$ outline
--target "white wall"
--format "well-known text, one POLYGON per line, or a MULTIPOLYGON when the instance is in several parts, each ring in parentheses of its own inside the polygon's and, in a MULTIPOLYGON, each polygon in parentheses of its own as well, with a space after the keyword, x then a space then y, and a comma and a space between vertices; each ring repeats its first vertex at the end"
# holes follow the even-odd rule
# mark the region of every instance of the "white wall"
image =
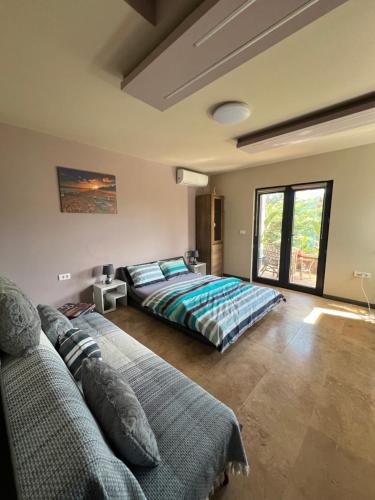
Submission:
POLYGON ((195 189, 176 185, 174 168, 107 151, 24 129, 0 124, 0 273, 16 281, 36 303, 62 304, 67 301, 92 300, 92 287, 97 269, 106 263, 113 263, 115 267, 179 255, 195 245, 195 189), (116 175, 118 214, 99 214, 61 213, 56 166, 63 166, 116 175), (57 281, 58 273, 72 273, 72 279, 68 281, 57 281))
POLYGON ((354 300, 364 300, 359 281, 353 278, 353 270, 371 271, 374 277, 366 283, 372 302, 375 302, 375 144, 366 146, 263 166, 218 175, 211 177, 211 186, 216 188, 217 193, 225 196, 225 230, 224 269, 225 273, 246 277, 250 277, 255 189, 280 185, 325 180, 334 180, 324 293, 354 300), (239 234, 241 229, 246 229, 246 235, 239 234))

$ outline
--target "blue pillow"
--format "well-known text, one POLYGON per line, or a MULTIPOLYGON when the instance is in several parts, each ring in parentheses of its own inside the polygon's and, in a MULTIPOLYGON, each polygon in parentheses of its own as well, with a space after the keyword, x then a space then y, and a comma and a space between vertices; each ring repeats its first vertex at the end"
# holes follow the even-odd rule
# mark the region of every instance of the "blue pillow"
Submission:
POLYGON ((170 279, 180 275, 188 274, 189 271, 183 259, 181 258, 172 260, 159 262, 160 267, 166 279, 170 279))
POLYGON ((135 287, 140 287, 160 282, 165 281, 165 278, 160 268, 158 263, 153 263, 149 264, 145 264, 133 266, 128 266, 127 269, 130 275, 132 280, 135 287))

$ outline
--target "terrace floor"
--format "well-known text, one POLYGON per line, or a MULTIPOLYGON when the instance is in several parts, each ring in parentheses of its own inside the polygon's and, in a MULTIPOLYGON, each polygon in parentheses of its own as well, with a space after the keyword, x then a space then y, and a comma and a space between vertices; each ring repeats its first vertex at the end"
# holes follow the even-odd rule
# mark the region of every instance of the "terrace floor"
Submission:
POLYGON ((283 290, 288 302, 280 304, 260 322, 243 335, 223 356, 210 347, 201 343, 131 307, 121 308, 106 316, 112 321, 169 362, 233 409, 243 425, 243 438, 251 468, 249 477, 231 476, 229 484, 216 492, 215 500, 374 500, 375 493, 375 323, 369 321, 363 308, 333 301, 306 294, 283 290))
MULTIPOLYGON (((311 273, 303 271, 297 271, 292 274, 291 281, 294 284, 308 287, 315 288, 316 284, 316 277, 317 279, 316 273, 311 272, 311 273)), ((265 270, 261 275, 261 277, 269 279, 277 279, 277 275, 273 274, 271 271, 265 270)))

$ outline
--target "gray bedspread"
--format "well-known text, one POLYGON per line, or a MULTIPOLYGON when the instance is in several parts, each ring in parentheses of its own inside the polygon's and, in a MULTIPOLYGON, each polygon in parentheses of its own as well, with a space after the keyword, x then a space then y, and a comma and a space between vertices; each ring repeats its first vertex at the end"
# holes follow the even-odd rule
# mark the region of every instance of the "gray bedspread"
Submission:
POLYGON ((248 464, 243 446, 238 422, 232 410, 216 399, 158 356, 97 313, 92 313, 72 321, 74 325, 87 332, 96 339, 101 348, 103 360, 125 375, 144 409, 157 440, 161 457, 160 465, 152 469, 133 466, 128 466, 139 482, 148 500, 202 500, 207 498, 216 480, 221 477, 224 471, 248 472, 248 464))

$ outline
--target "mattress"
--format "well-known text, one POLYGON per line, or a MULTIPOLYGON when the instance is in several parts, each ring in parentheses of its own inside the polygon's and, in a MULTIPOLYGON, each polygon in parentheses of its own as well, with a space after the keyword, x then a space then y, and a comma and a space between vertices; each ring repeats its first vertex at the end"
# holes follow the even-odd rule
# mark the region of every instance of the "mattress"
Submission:
POLYGON ((259 320, 281 301, 285 300, 284 296, 272 288, 255 286, 244 282, 236 278, 222 278, 215 276, 199 276, 195 275, 191 279, 178 282, 169 283, 153 292, 143 300, 142 306, 150 310, 155 314, 175 324, 197 332, 204 337, 222 353, 232 344, 250 327, 259 320))

